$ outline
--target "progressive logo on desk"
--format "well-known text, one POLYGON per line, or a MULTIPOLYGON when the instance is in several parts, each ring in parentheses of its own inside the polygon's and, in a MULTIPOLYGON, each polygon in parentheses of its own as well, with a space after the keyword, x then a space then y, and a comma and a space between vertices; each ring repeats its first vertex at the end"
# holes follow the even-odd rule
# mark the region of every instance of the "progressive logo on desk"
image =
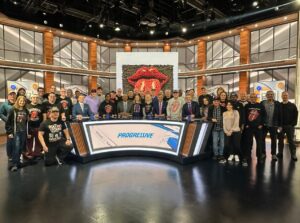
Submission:
POLYGON ((171 154, 178 155, 184 124, 179 122, 141 121, 105 121, 101 122, 93 122, 83 123, 87 140, 91 153, 98 153, 125 150, 130 150, 153 151, 171 154))

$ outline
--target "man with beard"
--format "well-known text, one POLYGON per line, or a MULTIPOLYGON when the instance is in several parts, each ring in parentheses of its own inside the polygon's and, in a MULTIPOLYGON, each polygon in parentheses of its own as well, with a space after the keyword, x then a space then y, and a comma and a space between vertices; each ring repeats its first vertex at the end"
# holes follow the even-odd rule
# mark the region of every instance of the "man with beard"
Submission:
POLYGON ((42 147, 38 138, 38 130, 43 119, 42 109, 42 105, 38 104, 39 97, 36 93, 31 96, 31 103, 27 105, 27 109, 29 113, 28 127, 27 144, 27 152, 26 156, 29 157, 33 156, 34 157, 38 157, 41 155, 42 147))
POLYGON ((256 143, 256 155, 259 162, 263 162, 264 160, 262 156, 262 146, 263 134, 262 130, 265 123, 266 112, 264 106, 259 103, 256 102, 257 98, 256 94, 251 92, 250 97, 250 103, 245 106, 245 132, 246 144, 243 149, 243 164, 245 167, 247 163, 248 162, 246 161, 251 159, 251 151, 253 136, 255 137, 256 143))
POLYGON ((184 102, 179 96, 179 92, 176 88, 173 92, 173 98, 170 99, 167 106, 167 118, 168 120, 181 121, 182 117, 181 118, 182 113, 182 109, 184 102))

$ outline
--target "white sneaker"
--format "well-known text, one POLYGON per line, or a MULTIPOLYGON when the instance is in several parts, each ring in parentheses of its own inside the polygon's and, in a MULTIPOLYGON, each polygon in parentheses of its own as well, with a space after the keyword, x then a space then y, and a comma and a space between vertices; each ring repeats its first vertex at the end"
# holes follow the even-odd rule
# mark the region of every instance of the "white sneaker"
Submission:
POLYGON ((233 161, 234 157, 234 155, 230 155, 228 158, 229 163, 230 162, 233 161))
POLYGON ((240 162, 239 156, 237 155, 235 155, 235 160, 236 162, 240 162))

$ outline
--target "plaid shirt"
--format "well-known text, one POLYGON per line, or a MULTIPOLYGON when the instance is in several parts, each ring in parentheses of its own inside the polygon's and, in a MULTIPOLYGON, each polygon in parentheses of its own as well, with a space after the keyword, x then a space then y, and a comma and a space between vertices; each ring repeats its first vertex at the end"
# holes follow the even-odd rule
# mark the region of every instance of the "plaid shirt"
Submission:
POLYGON ((214 126, 213 130, 216 131, 221 131, 223 128, 223 120, 220 106, 218 107, 214 107, 213 110, 213 118, 217 120, 217 121, 214 125, 214 126))

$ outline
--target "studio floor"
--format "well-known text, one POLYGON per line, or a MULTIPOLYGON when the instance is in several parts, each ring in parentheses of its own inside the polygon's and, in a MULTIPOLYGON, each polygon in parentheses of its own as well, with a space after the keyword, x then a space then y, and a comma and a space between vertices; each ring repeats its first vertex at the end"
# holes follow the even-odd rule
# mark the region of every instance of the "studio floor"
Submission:
MULTIPOLYGON (((101 160, 82 165, 77 163, 56 167, 44 167, 41 160, 37 165, 25 167, 17 172, 7 172, 7 162, 4 144, 0 148, 0 223, 13 223, 18 222, 27 223, 66 223, 71 222, 94 223, 194 223, 205 222, 248 223, 279 222, 295 223, 299 222, 300 212, 300 162, 296 163, 290 161, 289 152, 285 149, 285 156, 283 161, 272 163, 269 156, 264 164, 257 165, 255 159, 248 168, 237 165, 223 165, 211 160, 207 160, 184 166, 166 160, 136 157, 127 157, 101 160)), ((300 152, 298 148, 298 157, 300 157, 300 152)))

